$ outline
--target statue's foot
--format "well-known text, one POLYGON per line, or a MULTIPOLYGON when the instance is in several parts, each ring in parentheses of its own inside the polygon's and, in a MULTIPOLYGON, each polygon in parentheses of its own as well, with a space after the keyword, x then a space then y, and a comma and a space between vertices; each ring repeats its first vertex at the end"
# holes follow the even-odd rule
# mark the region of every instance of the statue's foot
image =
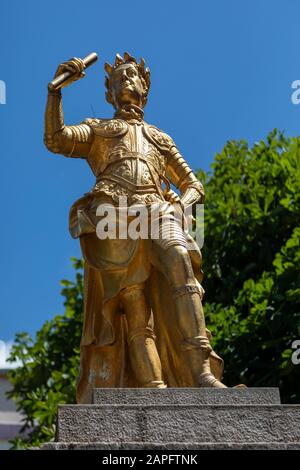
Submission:
POLYGON ((150 382, 149 382, 143 385, 144 388, 167 388, 167 385, 162 381, 152 381, 150 382))
POLYGON ((199 381, 199 386, 202 387, 225 388, 228 388, 222 382, 217 379, 216 378, 213 374, 209 372, 205 372, 205 373, 200 374, 199 381))

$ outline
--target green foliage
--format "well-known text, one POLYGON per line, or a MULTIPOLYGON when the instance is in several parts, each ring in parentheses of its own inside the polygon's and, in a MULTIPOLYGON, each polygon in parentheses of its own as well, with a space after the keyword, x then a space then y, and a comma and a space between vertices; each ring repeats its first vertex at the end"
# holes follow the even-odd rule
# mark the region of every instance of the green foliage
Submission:
POLYGON ((300 138, 287 139, 275 129, 267 138, 266 142, 262 141, 249 148, 246 142, 230 141, 216 157, 212 167, 214 173, 207 175, 200 171, 198 177, 206 181, 205 232, 205 241, 203 249, 206 297, 205 308, 207 322, 214 335, 214 346, 225 360, 225 382, 231 385, 242 382, 250 386, 280 386, 282 399, 287 402, 300 402, 300 366, 293 365, 291 360, 292 352, 291 343, 300 336, 300 193, 300 138))
MULTIPOLYGON (((206 299, 205 308, 207 323, 213 334, 215 349, 225 360, 225 381, 229 386, 242 382, 250 386, 280 386, 282 398, 287 402, 300 402, 300 366, 292 365, 292 341, 300 338, 300 167, 300 138, 286 138, 275 129, 267 138, 250 148, 246 142, 229 141, 220 154, 216 155, 211 175, 199 170, 198 175, 206 188, 204 262, 206 299)), ((34 428, 27 437, 23 435, 14 441, 14 448, 37 446, 53 437, 55 430, 55 416, 58 403, 75 402, 75 386, 78 372, 80 335, 82 326, 83 294, 82 266, 80 261, 74 260, 76 282, 63 281, 62 293, 65 298, 65 314, 56 316, 50 321, 45 323, 33 341, 25 332, 17 335, 11 358, 21 360, 22 366, 10 373, 13 389, 11 395, 25 415, 24 431, 34 428)))
POLYGON ((79 365, 79 348, 82 323, 83 299, 83 289, 82 262, 73 258, 73 265, 76 271, 76 277, 74 282, 64 280, 60 283, 63 285, 62 294, 64 298, 65 314, 55 316, 51 321, 47 321, 38 332, 34 341, 27 333, 20 333, 16 335, 15 342, 10 358, 11 362, 17 359, 21 361, 22 366, 10 372, 10 379, 13 385, 12 392, 8 395, 15 399, 19 410, 23 411, 25 418, 23 429, 24 434, 12 442, 15 449, 36 446, 51 439, 55 432, 55 420, 58 403, 75 403, 75 388, 79 365))

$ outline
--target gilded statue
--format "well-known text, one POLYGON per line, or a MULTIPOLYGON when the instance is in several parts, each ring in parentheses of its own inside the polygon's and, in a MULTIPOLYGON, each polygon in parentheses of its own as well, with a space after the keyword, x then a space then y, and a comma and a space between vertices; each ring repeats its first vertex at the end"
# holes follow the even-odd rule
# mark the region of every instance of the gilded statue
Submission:
POLYGON ((45 117, 45 144, 49 151, 71 158, 80 158, 86 160, 96 178, 94 187, 74 203, 70 211, 69 223, 71 236, 79 238, 84 262, 84 317, 81 344, 80 372, 77 387, 77 403, 91 403, 92 388, 111 387, 213 387, 222 388, 223 361, 213 350, 210 343, 211 336, 206 327, 202 303, 203 292, 200 249, 187 232, 180 229, 170 208, 175 201, 181 210, 204 201, 203 187, 177 148, 172 138, 157 127, 144 121, 144 111, 150 86, 150 72, 142 58, 139 62, 127 52, 123 57, 117 54, 113 65, 105 64, 106 99, 115 109, 113 118, 88 118, 76 125, 66 125, 64 121, 61 89, 84 76, 85 63, 80 59, 74 58, 58 66, 55 78, 65 73, 69 76, 58 89, 49 89, 45 117), (160 217, 159 236, 155 238, 98 238, 97 225, 102 216, 96 211, 101 205, 109 204, 119 211, 124 197, 130 204, 144 204, 148 209, 159 203, 164 209, 160 217), (180 198, 171 188, 171 184, 179 190, 180 198), (162 236, 166 228, 170 234, 169 238, 162 236))

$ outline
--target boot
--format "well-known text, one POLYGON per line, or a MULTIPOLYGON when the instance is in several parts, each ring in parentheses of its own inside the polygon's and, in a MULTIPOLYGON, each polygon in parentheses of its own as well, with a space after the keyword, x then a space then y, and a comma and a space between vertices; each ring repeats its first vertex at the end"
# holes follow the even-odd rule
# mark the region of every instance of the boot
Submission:
POLYGON ((131 365, 137 380, 141 385, 142 387, 149 388, 167 388, 162 378, 161 362, 156 347, 153 331, 150 327, 145 327, 131 332, 128 340, 131 365))

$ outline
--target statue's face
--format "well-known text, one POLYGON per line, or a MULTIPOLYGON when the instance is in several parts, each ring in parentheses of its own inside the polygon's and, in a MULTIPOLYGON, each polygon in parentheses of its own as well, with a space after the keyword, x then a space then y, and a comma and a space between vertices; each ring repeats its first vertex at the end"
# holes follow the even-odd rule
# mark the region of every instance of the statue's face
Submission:
POLYGON ((112 96, 117 109, 123 105, 128 104, 134 104, 138 106, 142 106, 142 100, 144 92, 143 86, 140 78, 138 73, 136 69, 133 65, 129 64, 125 64, 117 67, 112 74, 111 79, 111 88, 112 96))

